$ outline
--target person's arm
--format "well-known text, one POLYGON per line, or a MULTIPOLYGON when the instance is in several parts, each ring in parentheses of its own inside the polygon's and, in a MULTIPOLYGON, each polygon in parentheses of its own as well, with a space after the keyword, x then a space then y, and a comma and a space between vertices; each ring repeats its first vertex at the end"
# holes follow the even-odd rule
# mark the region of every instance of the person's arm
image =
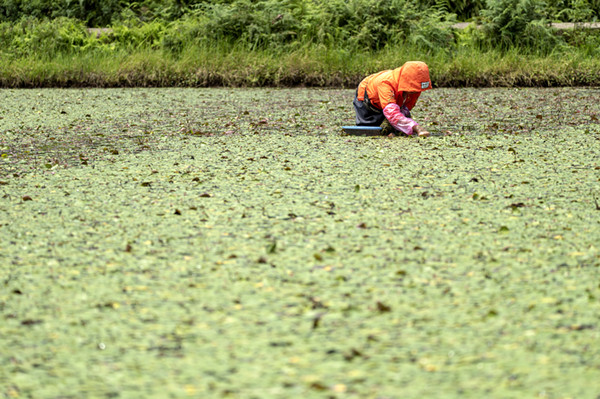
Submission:
POLYGON ((419 133, 420 129, 416 121, 403 115, 398 104, 394 103, 387 104, 383 110, 384 115, 390 123, 393 128, 404 133, 412 136, 413 132, 421 135, 419 133), (418 131, 414 129, 418 129, 418 131))
MULTIPOLYGON (((414 133, 424 137, 429 136, 430 133, 420 128, 416 121, 411 118, 404 115, 401 110, 399 105, 396 102, 393 89, 388 85, 381 85, 378 90, 379 99, 382 106, 384 115, 393 128, 406 134, 411 135, 414 133)), ((414 105, 419 96, 417 92, 411 99, 410 105, 414 105)))

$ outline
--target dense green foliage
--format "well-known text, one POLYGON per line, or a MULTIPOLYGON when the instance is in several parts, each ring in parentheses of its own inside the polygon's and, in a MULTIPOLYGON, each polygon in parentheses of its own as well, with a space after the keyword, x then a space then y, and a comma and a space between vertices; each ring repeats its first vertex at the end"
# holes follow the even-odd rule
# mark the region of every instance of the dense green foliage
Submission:
MULTIPOLYGON (((448 12, 438 3, 426 8, 408 0, 394 0, 387 2, 368 0, 343 1, 337 0, 321 3, 302 1, 261 1, 240 0, 230 3, 199 4, 194 12, 188 12, 176 19, 158 17, 147 22, 124 11, 120 15, 129 17, 113 21, 110 32, 98 39, 89 35, 84 21, 78 13, 48 13, 52 15, 66 15, 52 19, 40 18, 36 9, 29 10, 28 16, 0 24, 0 48, 4 56, 38 55, 52 57, 59 53, 78 53, 89 50, 139 49, 140 47, 164 50, 176 54, 189 46, 219 43, 240 44, 249 49, 295 49, 309 45, 322 45, 329 49, 364 50, 377 50, 400 44, 409 44, 430 52, 448 51, 466 43, 476 43, 480 46, 507 48, 517 46, 547 53, 566 42, 549 27, 547 11, 538 0, 495 0, 487 2, 487 8, 481 10, 480 20, 484 27, 483 33, 471 30, 459 37, 452 27, 457 15, 448 12)), ((101 15, 99 10, 84 15, 101 15)), ((12 15, 5 4, 5 14, 12 15)), ((81 8, 85 3, 76 2, 81 8)))
POLYGON ((267 89, 141 89, 3 90, 0 131, 0 398, 393 399, 597 398, 600 378, 600 190, 599 89, 436 89, 422 94, 413 115, 434 134, 429 139, 342 137, 339 126, 353 120, 353 90, 267 89))
MULTIPOLYGON (((122 0, 0 0, 0 21, 15 21, 24 16, 43 17, 70 17, 82 20, 89 26, 106 26, 116 21, 133 17, 146 21, 153 20, 158 18, 172 21, 188 14, 201 13, 210 8, 218 8, 222 10, 251 7, 273 10, 276 9, 300 12, 307 11, 320 13, 328 9, 341 9, 349 2, 352 8, 367 10, 375 8, 393 10, 395 1, 378 2, 370 0, 334 1, 312 0, 193 0, 144 0, 138 1, 122 0)), ((563 21, 589 21, 600 16, 600 0, 536 0, 547 18, 563 21)), ((411 0, 404 2, 422 9, 435 8, 447 13, 453 13, 461 20, 467 20, 478 16, 480 11, 493 6, 499 0, 431 0, 419 1, 411 0)), ((242 20, 248 15, 239 15, 238 19, 242 20)), ((398 18, 398 16, 391 15, 387 18, 398 18)))
MULTIPOLYGON (((166 1, 47 1, 0 0, 0 79, 3 86, 53 85, 60 82, 48 75, 64 73, 71 76, 63 79, 66 83, 109 85, 135 84, 143 74, 145 84, 207 84, 233 82, 237 84, 315 84, 351 82, 372 68, 389 67, 411 58, 421 58, 440 65, 468 64, 460 60, 467 57, 494 61, 498 51, 503 57, 515 50, 520 54, 545 57, 558 54, 570 65, 574 59, 597 60, 600 56, 600 36, 597 31, 580 29, 561 34, 549 26, 549 21, 592 21, 598 18, 600 0, 547 1, 533 0, 448 1, 436 0, 421 2, 410 0, 341 0, 319 1, 304 0, 166 1), (116 80, 104 78, 112 70, 96 69, 111 62, 128 65, 136 62, 135 73, 120 75, 116 80), (233 68, 262 73, 266 66, 270 76, 246 79, 223 77, 233 68), (454 22, 466 19, 476 21, 482 28, 454 29, 454 22), (158 63, 150 73, 143 71, 158 58, 158 63), (213 76, 209 79, 193 77, 206 74, 213 76), (34 82, 26 83, 35 74, 34 82), (251 64, 242 64, 246 58, 251 64)), ((578 76, 563 76, 561 85, 573 81, 586 84, 599 82, 587 76, 599 76, 597 66, 584 67, 578 76)), ((473 71, 456 70, 453 85, 468 81, 473 71)), ((544 77, 548 68, 544 67, 534 72, 544 77)))
POLYGON ((484 25, 485 32, 484 36, 490 45, 492 41, 502 48, 510 48, 514 46, 521 46, 527 48, 535 48, 545 52, 551 51, 560 40, 548 26, 547 22, 544 18, 543 11, 539 3, 534 0, 497 0, 489 3, 490 7, 481 12, 486 22, 484 25))

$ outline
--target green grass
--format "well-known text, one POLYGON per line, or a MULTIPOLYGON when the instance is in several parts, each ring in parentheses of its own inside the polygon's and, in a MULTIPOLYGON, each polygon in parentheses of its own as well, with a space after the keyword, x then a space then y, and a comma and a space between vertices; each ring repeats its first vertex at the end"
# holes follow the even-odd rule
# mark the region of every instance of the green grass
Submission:
POLYGON ((583 50, 562 51, 546 56, 527 55, 517 49, 507 52, 477 50, 471 47, 464 47, 450 53, 442 51, 432 54, 405 47, 391 47, 378 52, 354 52, 315 45, 286 50, 249 50, 243 46, 227 46, 222 44, 213 46, 191 46, 176 56, 159 50, 144 49, 127 51, 93 51, 72 55, 64 55, 46 59, 36 56, 20 58, 6 57, 0 59, 0 84, 4 87, 52 87, 189 86, 196 87, 219 86, 241 86, 250 87, 273 86, 354 87, 364 75, 380 70, 394 68, 409 60, 423 60, 429 64, 434 85, 440 87, 461 87, 465 86, 488 87, 575 86, 594 86, 600 84, 600 58, 583 50))

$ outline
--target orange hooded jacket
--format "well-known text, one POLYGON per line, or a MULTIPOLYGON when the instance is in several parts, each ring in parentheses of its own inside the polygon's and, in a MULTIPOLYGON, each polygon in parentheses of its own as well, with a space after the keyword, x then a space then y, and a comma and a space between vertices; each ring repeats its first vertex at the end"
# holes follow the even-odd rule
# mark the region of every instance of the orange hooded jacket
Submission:
POLYGON ((401 106, 405 106, 410 110, 414 107, 422 91, 431 89, 431 84, 428 67, 424 62, 418 61, 409 61, 400 67, 393 70, 387 70, 370 75, 361 81, 358 87, 357 100, 364 101, 365 87, 370 103, 379 109, 383 109, 389 104, 394 102, 401 106), (410 92, 406 99, 403 98, 403 92, 410 92))

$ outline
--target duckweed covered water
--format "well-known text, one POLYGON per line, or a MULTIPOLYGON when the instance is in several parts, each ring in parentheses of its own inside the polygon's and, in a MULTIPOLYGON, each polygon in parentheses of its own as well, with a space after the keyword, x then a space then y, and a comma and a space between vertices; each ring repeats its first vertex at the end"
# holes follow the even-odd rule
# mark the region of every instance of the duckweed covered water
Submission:
POLYGON ((600 131, 599 89, 435 90, 424 94, 413 115, 434 133, 429 139, 344 137, 339 126, 353 122, 350 90, 115 89, 81 90, 0 91, 0 396, 11 398, 151 397, 238 398, 484 398, 596 398, 600 393, 600 131))

